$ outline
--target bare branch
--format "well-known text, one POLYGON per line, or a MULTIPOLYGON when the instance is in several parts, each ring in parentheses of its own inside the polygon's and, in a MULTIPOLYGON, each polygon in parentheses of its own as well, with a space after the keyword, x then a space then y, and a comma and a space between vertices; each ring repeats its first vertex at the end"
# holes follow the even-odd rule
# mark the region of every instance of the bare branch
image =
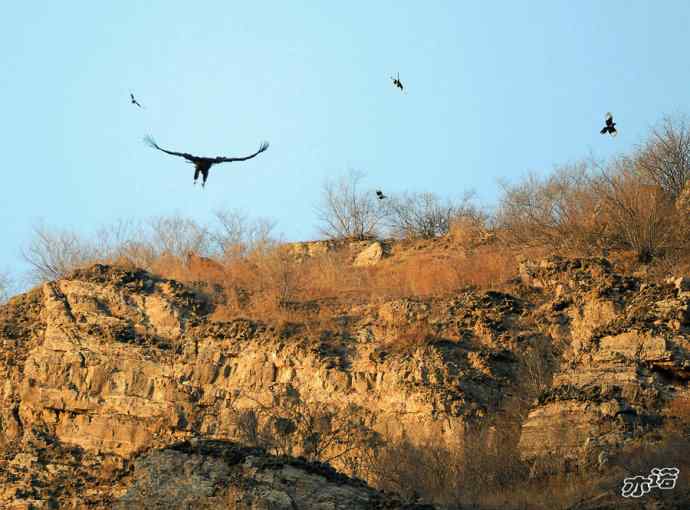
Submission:
POLYGON ((360 172, 352 171, 335 182, 331 181, 325 182, 322 189, 321 203, 316 207, 317 216, 321 223, 320 232, 327 237, 339 239, 347 238, 364 239, 377 236, 386 212, 377 202, 372 192, 363 192, 359 190, 359 184, 365 175, 360 172))
POLYGON ((652 130, 648 141, 638 149, 636 160, 640 169, 649 177, 666 193, 674 199, 678 198, 682 192, 690 175, 690 129, 687 117, 679 116, 677 117, 667 117, 662 120, 661 124, 652 130))

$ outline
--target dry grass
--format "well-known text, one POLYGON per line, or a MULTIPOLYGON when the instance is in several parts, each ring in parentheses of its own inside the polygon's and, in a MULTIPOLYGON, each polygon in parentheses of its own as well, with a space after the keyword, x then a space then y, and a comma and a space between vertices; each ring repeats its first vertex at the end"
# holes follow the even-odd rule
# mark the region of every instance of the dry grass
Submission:
POLYGON ((427 345, 433 341, 435 337, 435 332, 429 323, 425 320, 411 322, 405 322, 396 327, 393 335, 391 335, 391 341, 383 346, 387 351, 394 352, 408 352, 427 345))
POLYGON ((325 309, 319 303, 335 302, 344 306, 363 303, 378 302, 405 297, 437 297, 448 296, 469 285, 481 288, 498 288, 515 274, 517 266, 516 254, 485 246, 466 252, 457 250, 445 240, 426 241, 423 250, 412 246, 371 267, 352 267, 353 254, 346 247, 319 255, 300 259, 291 254, 287 246, 277 245, 243 255, 216 259, 195 256, 185 261, 177 257, 166 255, 153 262, 150 267, 156 274, 186 282, 201 282, 201 286, 210 289, 215 285, 223 288, 224 299, 218 303, 215 319, 229 319, 242 316, 268 321, 281 320, 314 319, 314 314, 325 309))

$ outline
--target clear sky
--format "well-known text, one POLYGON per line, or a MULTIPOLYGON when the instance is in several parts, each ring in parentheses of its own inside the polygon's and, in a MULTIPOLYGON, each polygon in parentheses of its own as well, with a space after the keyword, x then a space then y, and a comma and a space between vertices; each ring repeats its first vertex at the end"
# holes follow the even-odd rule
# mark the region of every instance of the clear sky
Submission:
POLYGON ((251 216, 272 217, 289 240, 316 237, 314 206, 324 179, 354 169, 368 173, 365 185, 389 191, 431 191, 451 197, 473 188, 486 205, 498 195, 497 179, 515 180, 529 171, 543 172, 591 154, 602 158, 632 148, 664 114, 690 113, 690 1, 557 0, 408 2, 394 1, 303 2, 299 1, 94 1, 68 2, 7 2, 0 21, 0 143, 2 147, 2 192, 0 196, 0 270, 17 273, 26 269, 19 254, 36 222, 88 232, 113 220, 179 213, 205 223, 217 207, 243 210, 251 216), (202 155, 244 155, 255 151, 263 139, 270 141, 271 149, 251 161, 214 167, 205 190, 192 186, 192 168, 180 159, 151 150, 140 141, 149 132, 165 148, 202 155), (621 132, 615 140, 598 133, 606 111, 613 112, 621 132), (388 77, 398 72, 406 88, 404 95, 394 88, 388 77), (143 111, 128 103, 131 90, 145 107, 143 111))

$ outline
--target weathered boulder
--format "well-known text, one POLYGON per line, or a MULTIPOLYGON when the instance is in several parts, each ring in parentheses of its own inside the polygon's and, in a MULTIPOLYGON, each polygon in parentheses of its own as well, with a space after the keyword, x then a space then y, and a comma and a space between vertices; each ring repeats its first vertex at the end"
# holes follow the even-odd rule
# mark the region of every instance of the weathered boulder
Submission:
POLYGON ((359 267, 365 267, 372 266, 378 263, 383 256, 384 251, 380 242, 374 241, 373 243, 359 253, 355 258, 352 266, 359 267))

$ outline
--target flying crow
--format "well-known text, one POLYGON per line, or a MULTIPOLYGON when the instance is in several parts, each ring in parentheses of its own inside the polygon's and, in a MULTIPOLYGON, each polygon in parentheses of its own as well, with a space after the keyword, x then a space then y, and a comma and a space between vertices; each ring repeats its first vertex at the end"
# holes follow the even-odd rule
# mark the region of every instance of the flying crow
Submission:
POLYGON ((383 194, 384 193, 380 190, 376 190, 377 199, 382 200, 386 198, 387 198, 387 196, 383 194))
POLYGON ((154 139, 150 136, 146 136, 143 141, 154 148, 171 155, 182 157, 195 166, 194 183, 195 185, 200 173, 202 176, 202 187, 204 186, 208 177, 210 168, 215 164, 228 162, 243 161, 248 160, 267 150, 269 146, 269 142, 263 142, 255 153, 245 157, 224 157, 220 156, 216 158, 195 156, 187 153, 182 153, 166 150, 157 145, 154 139))
POLYGON ((141 104, 136 100, 133 94, 133 93, 130 92, 131 103, 141 108, 143 108, 141 104))
POLYGON ((403 85, 399 79, 399 73, 397 73, 397 78, 390 77, 393 82, 394 86, 398 87, 402 92, 403 90, 403 85))
POLYGON ((605 134, 608 132, 612 136, 616 136, 617 132, 615 128, 616 123, 613 120, 612 113, 607 113, 605 117, 605 127, 601 129, 600 133, 605 134))

